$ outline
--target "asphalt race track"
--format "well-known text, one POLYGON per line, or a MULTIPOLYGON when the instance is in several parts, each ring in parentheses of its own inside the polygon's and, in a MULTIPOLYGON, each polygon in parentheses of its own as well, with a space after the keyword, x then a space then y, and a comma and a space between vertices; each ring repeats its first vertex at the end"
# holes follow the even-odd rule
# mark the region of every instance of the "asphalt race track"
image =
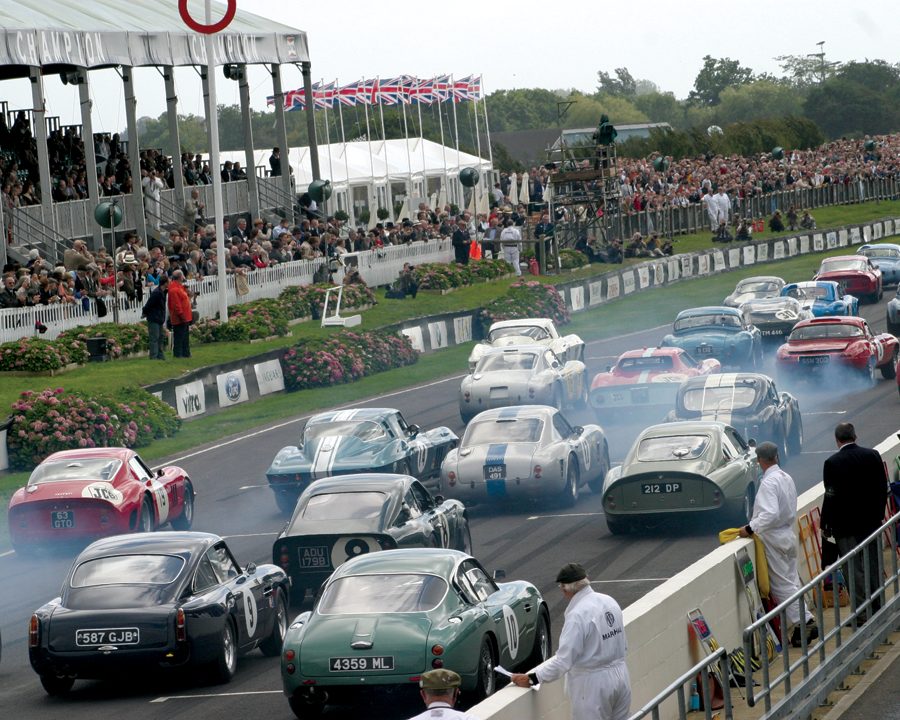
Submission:
MULTIPOLYGON (((24 560, 10 553, 0 557, 0 626, 4 645, 0 670, 0 716, 22 720, 39 719, 94 720, 99 715, 140 720, 155 718, 213 719, 223 716, 281 718, 293 717, 281 690, 279 661, 256 652, 240 659, 236 678, 227 686, 198 685, 193 677, 135 675, 133 682, 78 682, 67 698, 47 698, 27 660, 26 628, 32 610, 57 594, 60 581, 73 556, 24 560)), ((624 607, 708 552, 717 544, 718 525, 685 525, 636 536, 612 537, 606 528, 598 499, 585 488, 576 508, 556 510, 548 503, 526 505, 500 512, 484 507, 470 511, 474 553, 488 569, 505 569, 508 578, 528 578, 542 589, 551 608, 554 636, 559 634, 564 602, 553 581, 558 567, 572 560, 585 564, 596 589, 614 595, 624 607)), ((298 418, 171 459, 186 468, 198 493, 194 529, 225 535, 240 562, 269 562, 272 542, 283 522, 262 476, 272 457, 284 445, 295 444, 304 418, 298 418)), ((900 403, 895 382, 880 377, 874 388, 864 390, 860 383, 806 383, 787 389, 799 396, 804 426, 804 451, 785 465, 802 493, 820 481, 822 460, 834 450, 833 425, 842 420, 855 422, 861 443, 871 446, 898 430, 897 413, 900 403)), ((457 410, 457 394, 462 368, 454 376, 359 405, 396 407, 423 429, 445 424, 462 436, 463 428, 457 410)), ((657 344, 669 325, 609 341, 589 343, 585 356, 591 373, 604 370, 624 350, 657 344)), ((606 426, 612 462, 621 461, 642 423, 606 426)), ((419 701, 388 703, 374 716, 403 719, 421 711, 419 701)), ((881 303, 861 308, 876 333, 885 330, 885 306, 892 292, 881 303)), ((575 424, 595 422, 590 410, 566 413, 575 424)), ((327 717, 357 717, 359 712, 340 708, 327 712, 327 717)), ((774 348, 768 348, 767 361, 771 367, 774 348)))

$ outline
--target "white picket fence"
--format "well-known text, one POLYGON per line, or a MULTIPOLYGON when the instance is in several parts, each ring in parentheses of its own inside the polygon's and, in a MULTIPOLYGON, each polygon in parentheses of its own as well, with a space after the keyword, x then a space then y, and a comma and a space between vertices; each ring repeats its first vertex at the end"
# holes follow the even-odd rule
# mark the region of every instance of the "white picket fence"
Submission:
MULTIPOLYGON (((23 337, 40 335, 36 327, 39 323, 48 329, 40 336, 46 339, 55 339, 61 332, 77 327, 113 321, 112 298, 106 301, 108 312, 104 318, 97 317, 96 303, 91 302, 88 310, 83 309, 80 301, 74 304, 41 306, 0 310, 0 342, 9 342, 23 337)), ((452 249, 449 238, 348 254, 346 259, 355 258, 362 277, 370 287, 386 285, 396 280, 405 261, 414 264, 451 261, 452 249)), ((275 298, 286 287, 310 284, 316 270, 325 260, 317 259, 288 262, 246 274, 248 293, 238 295, 233 274, 226 277, 228 306, 265 298, 275 298)), ((211 318, 217 316, 219 280, 218 276, 188 283, 197 294, 197 308, 201 318, 211 318)), ((119 294, 119 323, 135 323, 141 321, 141 303, 128 303, 126 296, 119 294)), ((340 267, 333 277, 338 284, 343 279, 344 269, 340 267)))

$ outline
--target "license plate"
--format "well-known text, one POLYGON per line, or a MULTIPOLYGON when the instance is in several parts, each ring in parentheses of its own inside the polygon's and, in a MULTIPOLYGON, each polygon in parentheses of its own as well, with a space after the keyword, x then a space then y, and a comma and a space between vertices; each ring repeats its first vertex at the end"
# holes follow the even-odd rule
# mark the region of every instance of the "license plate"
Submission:
POLYGON ((373 656, 369 657, 333 657, 329 658, 329 669, 333 672, 360 671, 381 671, 394 669, 394 660, 393 656, 373 656))
POLYGON ((648 483, 642 484, 642 494, 663 494, 678 493, 682 492, 682 484, 679 482, 662 482, 660 483, 648 483))
POLYGON ((639 388, 633 388, 631 391, 631 401, 636 404, 644 403, 645 404, 649 402, 649 389, 645 387, 639 388))
POLYGON ((784 332, 782 330, 774 329, 762 329, 760 332, 761 336, 769 336, 784 335, 784 332))
POLYGON ((94 629, 77 629, 75 635, 76 645, 80 647, 88 647, 104 645, 139 645, 140 637, 139 629, 135 627, 128 628, 94 629))
POLYGON ((710 346, 701 346, 696 348, 696 351, 698 354, 705 355, 713 354, 713 348, 710 346))
POLYGON ((70 529, 75 527, 75 520, 74 511, 51 511, 51 528, 56 529, 70 529))
POLYGON ((830 363, 830 357, 826 355, 820 356, 801 356, 799 359, 799 363, 803 365, 822 365, 830 363))
POLYGON ((504 399, 508 397, 508 387, 491 387, 489 391, 489 399, 504 399))
POLYGON ((490 464, 484 466, 484 476, 485 480, 504 480, 506 477, 506 468, 505 464, 490 464))
POLYGON ((305 569, 311 569, 328 568, 331 566, 330 557, 330 549, 324 546, 303 547, 299 551, 300 568, 305 569))

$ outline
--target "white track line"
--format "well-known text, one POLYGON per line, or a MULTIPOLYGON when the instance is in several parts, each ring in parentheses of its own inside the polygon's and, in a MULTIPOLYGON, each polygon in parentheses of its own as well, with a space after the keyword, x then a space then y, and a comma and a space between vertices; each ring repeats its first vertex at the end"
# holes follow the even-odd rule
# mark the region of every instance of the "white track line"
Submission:
POLYGON ((171 700, 195 699, 223 697, 233 697, 259 695, 274 694, 283 694, 282 690, 271 690, 269 691, 248 691, 240 692, 218 693, 202 694, 178 696, 169 696, 159 697, 148 702, 151 703, 162 703, 171 700))
POLYGON ((671 578, 666 577, 664 578, 635 578, 629 579, 607 580, 590 581, 590 585, 599 584, 633 583, 652 582, 663 582, 668 580, 671 578))
POLYGON ((221 536, 225 539, 239 538, 250 537, 257 537, 276 536, 280 533, 274 532, 267 532, 265 533, 234 534, 225 535, 221 536))
POLYGON ((13 554, 16 552, 13 550, 8 550, 10 551, 5 551, 7 552, 0 553, 0 557, 5 557, 13 554))
POLYGON ((595 516, 604 515, 604 512, 587 512, 585 513, 552 514, 544 515, 539 515, 529 516, 526 520, 532 520, 548 518, 559 518, 576 517, 595 516))

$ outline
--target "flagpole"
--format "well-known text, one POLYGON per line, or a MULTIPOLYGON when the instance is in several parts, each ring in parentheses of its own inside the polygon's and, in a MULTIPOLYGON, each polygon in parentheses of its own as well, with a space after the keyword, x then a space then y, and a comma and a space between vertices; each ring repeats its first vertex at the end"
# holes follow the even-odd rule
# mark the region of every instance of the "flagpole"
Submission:
POLYGON ((409 186, 407 194, 407 204, 410 206, 414 190, 413 185, 413 173, 411 163, 411 153, 410 149, 406 111, 405 110, 406 103, 403 102, 402 95, 402 89, 401 87, 400 99, 402 110, 403 124, 407 155, 408 169, 409 186))
MULTIPOLYGON (((478 101, 477 94, 473 102, 473 107, 475 119, 476 151, 478 159, 478 174, 482 181, 472 191, 479 196, 484 193, 484 179, 482 176, 482 163, 480 139, 480 132, 478 118, 478 101)), ((476 206, 476 219, 477 217, 477 204, 476 206)), ((472 82, 468 87, 472 88, 472 82)), ((477 229, 477 221, 476 226, 477 229)))
POLYGON ((442 150, 443 172, 442 186, 445 196, 447 192, 449 183, 448 176, 448 171, 446 157, 446 149, 442 118, 443 118, 443 104, 446 99, 437 98, 437 107, 439 119, 441 150, 442 150))
MULTIPOLYGON (((218 109, 217 109, 215 63, 213 34, 208 33, 205 37, 207 83, 208 89, 207 112, 210 147, 210 160, 213 190, 213 209, 216 226, 215 237, 216 241, 219 317, 222 323, 228 323, 228 312, 224 233, 224 205, 222 195, 222 183, 219 156, 218 109)), ((208 26, 212 21, 211 0, 205 0, 205 19, 208 26)))
MULTIPOLYGON (((370 128, 368 112, 368 107, 369 103, 364 101, 363 103, 366 126, 366 134, 368 147, 370 158, 370 169, 371 175, 370 190, 374 190, 375 177, 374 168, 374 161, 372 149, 371 133, 370 128)), ((370 227, 373 213, 377 211, 377 192, 375 192, 375 200, 376 208, 370 208, 370 227)), ((365 78, 362 79, 364 94, 367 89, 365 78)), ((370 195, 370 201, 372 200, 370 195)))
MULTIPOLYGON (((330 140, 330 131, 327 110, 328 109, 327 104, 323 106, 323 119, 325 128, 326 142, 328 149, 329 177, 333 179, 333 171, 332 152, 330 140)), ((323 77, 320 85, 323 96, 323 102, 327 102, 328 99, 326 95, 327 92, 323 77)), ((324 201, 323 203, 323 212, 324 210, 324 201)))
MULTIPOLYGON (((461 161, 459 143, 459 137, 457 113, 456 107, 457 103, 455 85, 455 81, 452 75, 450 76, 451 100, 453 111, 453 118, 455 138, 456 160, 457 179, 460 168, 461 161)), ((465 204, 464 190, 462 190, 461 204, 464 208, 465 204)))
POLYGON ((386 198, 388 205, 386 209, 389 213, 389 217, 393 218, 393 200, 391 183, 390 178, 390 170, 388 160, 386 131, 384 122, 383 105, 381 101, 381 94, 380 90, 374 95, 378 105, 382 131, 383 150, 385 166, 386 194, 386 198))
POLYGON ((490 134, 486 102, 486 93, 484 87, 482 76, 478 76, 482 79, 481 84, 482 103, 484 115, 485 129, 487 141, 489 158, 492 172, 494 170, 493 163, 492 146, 490 138, 490 134))
POLYGON ((336 77, 335 84, 337 95, 340 126, 340 134, 342 147, 344 155, 345 173, 348 211, 350 226, 355 225, 355 215, 353 207, 353 203, 352 190, 350 186, 348 152, 345 133, 342 110, 343 101, 341 99, 341 87, 336 77))
MULTIPOLYGON (((424 142, 424 131, 421 108, 422 106, 421 95, 417 92, 417 111, 419 124, 420 146, 423 164, 423 190, 426 200, 430 197, 428 191, 428 181, 426 161, 426 156, 424 142)), ((432 80, 432 98, 434 98, 433 94, 434 90, 432 80)))

